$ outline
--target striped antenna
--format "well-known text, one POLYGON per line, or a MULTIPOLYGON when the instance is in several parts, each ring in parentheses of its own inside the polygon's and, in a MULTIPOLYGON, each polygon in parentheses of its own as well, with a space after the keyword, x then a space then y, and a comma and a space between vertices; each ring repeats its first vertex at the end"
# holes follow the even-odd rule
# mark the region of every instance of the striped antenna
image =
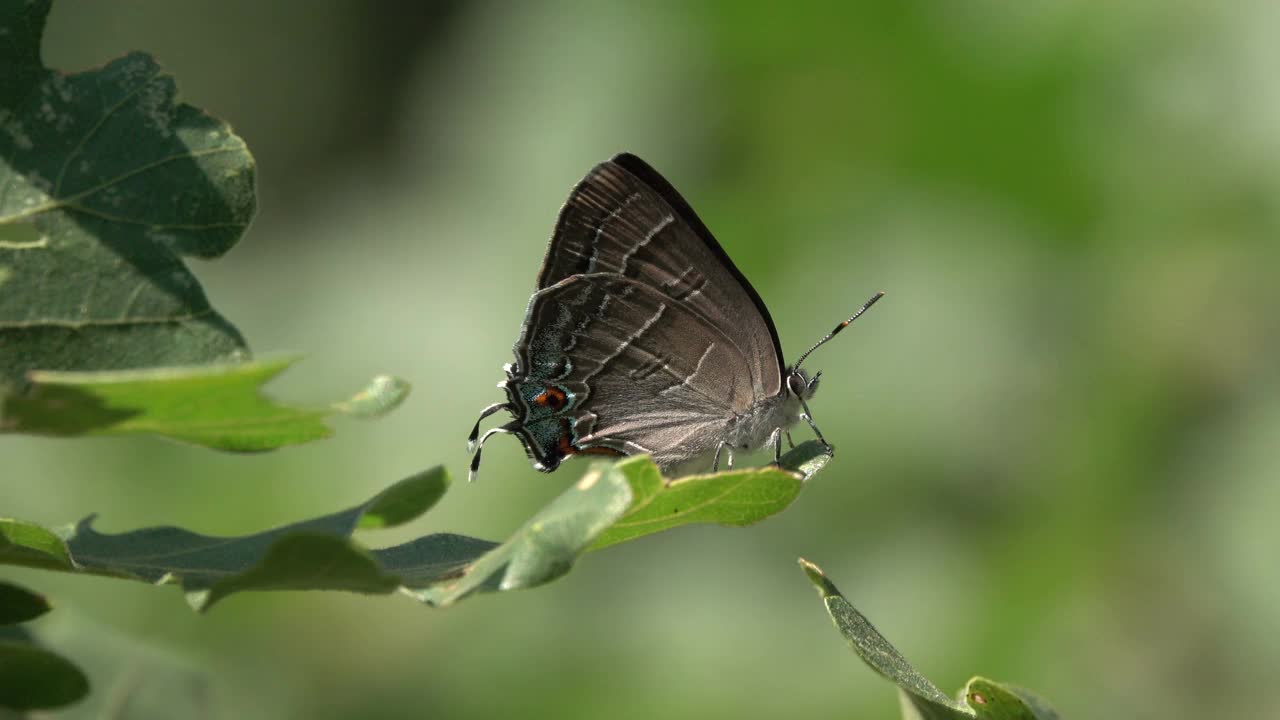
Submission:
POLYGON ((794 364, 793 369, 798 369, 809 355, 819 347, 833 338, 858 318, 880 299, 886 294, 882 291, 876 293, 867 301, 863 304, 859 310, 846 320, 838 324, 834 329, 821 339, 808 350, 800 356, 799 360, 794 364))

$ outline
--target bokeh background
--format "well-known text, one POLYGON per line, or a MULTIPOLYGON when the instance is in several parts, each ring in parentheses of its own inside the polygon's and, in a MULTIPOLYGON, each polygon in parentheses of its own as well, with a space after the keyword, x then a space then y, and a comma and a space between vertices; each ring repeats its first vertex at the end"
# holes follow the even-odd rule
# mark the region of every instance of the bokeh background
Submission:
MULTIPOLYGON (((160 441, 3 439, 2 513, 57 525, 97 510, 104 531, 170 522, 215 535, 249 532, 345 507, 432 463, 465 473, 465 435, 478 410, 494 400, 556 212, 570 187, 595 163, 624 148, 645 157, 682 190, 769 304, 792 358, 878 288, 890 295, 810 363, 827 372, 813 412, 841 452, 788 512, 752 529, 687 528, 589 556, 570 575, 540 590, 478 598, 441 612, 397 596, 242 594, 198 618, 173 589, 33 572, 12 573, 59 604, 44 626, 91 664, 100 690, 77 714, 92 718, 120 692, 110 682, 163 684, 215 718, 772 717, 790 713, 896 718, 895 693, 841 644, 794 559, 814 559, 920 670, 949 692, 975 673, 1036 688, 1070 718, 1272 717, 1280 705, 1280 521, 1280 281, 1280 43, 1280 6, 1267 0, 1220 3, 991 2, 759 3, 212 1, 93 3, 60 1, 50 16, 45 59, 63 70, 96 66, 133 48, 151 51, 176 77, 186 100, 232 122, 258 158, 261 213, 239 247, 223 259, 195 266, 216 306, 244 331, 257 353, 304 352, 309 358, 271 388, 291 402, 326 403, 386 371, 411 379, 416 389, 402 409, 377 423, 341 422, 335 439, 262 456, 228 456, 160 441)), ((365 537, 376 545, 442 529, 500 539, 574 479, 580 464, 546 477, 531 470, 515 441, 490 444, 480 483, 458 486, 410 531, 365 537)))

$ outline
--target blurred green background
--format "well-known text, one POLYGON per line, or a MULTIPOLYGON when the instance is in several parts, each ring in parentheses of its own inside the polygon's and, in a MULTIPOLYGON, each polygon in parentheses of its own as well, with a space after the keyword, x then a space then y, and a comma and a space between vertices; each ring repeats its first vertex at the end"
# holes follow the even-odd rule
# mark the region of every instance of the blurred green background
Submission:
MULTIPOLYGON (((220 718, 769 717, 798 712, 865 718, 896 718, 895 693, 842 645, 794 559, 814 559, 920 670, 949 692, 977 673, 1038 689, 1069 718, 1269 717, 1280 704, 1280 566, 1280 452, 1280 243, 1280 49, 1276 3, 890 2, 794 6, 754 3, 227 1, 95 4, 62 0, 50 16, 45 61, 65 70, 93 67, 134 48, 151 51, 176 77, 186 100, 232 122, 258 158, 261 213, 241 245, 223 260, 194 266, 216 306, 243 330, 258 354, 301 351, 310 357, 271 389, 292 402, 323 402, 358 389, 371 374, 393 372, 416 384, 406 406, 378 423, 341 422, 336 439, 262 456, 228 456, 160 441, 3 439, 2 513, 56 525, 97 510, 103 531, 173 522, 210 534, 239 534, 345 507, 418 469, 441 462, 465 476, 465 436, 478 410, 494 400, 556 212, 568 190, 593 164, 625 148, 649 160, 684 193, 770 305, 791 358, 879 288, 887 300, 808 363, 826 374, 813 413, 841 452, 787 513, 751 529, 687 528, 587 557, 570 576, 539 590, 475 599, 443 612, 401 598, 304 593, 241 595, 197 618, 174 589, 32 572, 14 574, 60 606, 42 625, 90 666, 99 688, 78 715, 96 718, 127 658, 149 648, 124 682, 158 682, 149 668, 199 667, 205 681, 165 684, 220 718)), ((546 477, 530 469, 516 441, 490 443, 480 483, 459 486, 409 532, 453 531, 500 539, 578 475, 579 463, 546 477)), ((365 536, 390 545, 408 533, 365 536)))

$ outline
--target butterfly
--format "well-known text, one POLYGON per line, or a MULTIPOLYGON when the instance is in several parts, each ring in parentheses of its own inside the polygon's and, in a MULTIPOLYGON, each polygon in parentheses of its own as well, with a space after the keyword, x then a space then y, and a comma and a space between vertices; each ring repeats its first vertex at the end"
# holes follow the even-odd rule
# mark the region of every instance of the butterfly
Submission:
POLYGON ((775 463, 781 456, 782 435, 802 417, 825 447, 831 448, 815 424, 807 404, 817 389, 821 373, 811 376, 799 366, 816 349, 844 329, 884 295, 878 293, 801 356, 793 366, 784 366, 778 334, 766 305, 686 201, 664 177, 637 156, 624 152, 596 166, 574 187, 560 212, 514 351, 515 362, 504 366, 506 401, 485 407, 468 437, 472 480, 478 471, 484 443, 495 434, 514 434, 537 470, 551 472, 571 455, 649 455, 664 473, 714 454, 711 468, 716 469, 724 452, 732 469, 734 451, 773 446, 775 463), (514 419, 479 436, 482 420, 505 409, 514 419))

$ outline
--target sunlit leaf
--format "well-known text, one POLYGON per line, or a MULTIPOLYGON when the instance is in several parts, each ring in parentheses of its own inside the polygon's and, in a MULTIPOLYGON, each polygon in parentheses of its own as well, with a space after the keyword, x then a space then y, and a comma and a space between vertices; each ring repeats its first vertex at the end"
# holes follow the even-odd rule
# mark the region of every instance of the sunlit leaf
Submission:
POLYGON ((769 466, 668 479, 662 477, 656 465, 645 456, 621 460, 617 467, 625 476, 631 488, 633 500, 625 515, 612 524, 591 547, 596 549, 682 525, 697 523, 712 523, 730 526, 747 526, 782 511, 798 496, 806 477, 819 469, 831 455, 816 441, 801 445, 782 458, 781 467, 769 466))
POLYGON ((461 577, 413 593, 420 599, 434 605, 448 605, 478 590, 508 590, 532 587, 552 580, 568 571, 578 556, 627 511, 633 497, 625 474, 618 466, 601 463, 593 466, 581 479, 530 520, 506 542, 490 551, 469 565, 461 577))
POLYGON ((978 717, 984 720, 1059 720, 1060 715, 1043 700, 1033 693, 1023 688, 1001 683, 980 677, 975 677, 968 682, 962 694, 965 701, 978 717))
POLYGON ((29 376, 33 382, 20 395, 0 396, 0 430, 56 436, 153 434, 222 450, 261 451, 329 436, 333 432, 323 420, 337 411, 348 411, 366 416, 395 407, 408 390, 408 384, 381 377, 351 400, 328 408, 310 409, 285 406, 261 394, 260 387, 295 362, 291 358, 195 367, 89 372, 33 372, 29 376))
POLYGON ((61 570, 71 570, 75 569, 62 538, 52 530, 33 524, 7 518, 0 518, 0 563, 12 565, 61 570))

